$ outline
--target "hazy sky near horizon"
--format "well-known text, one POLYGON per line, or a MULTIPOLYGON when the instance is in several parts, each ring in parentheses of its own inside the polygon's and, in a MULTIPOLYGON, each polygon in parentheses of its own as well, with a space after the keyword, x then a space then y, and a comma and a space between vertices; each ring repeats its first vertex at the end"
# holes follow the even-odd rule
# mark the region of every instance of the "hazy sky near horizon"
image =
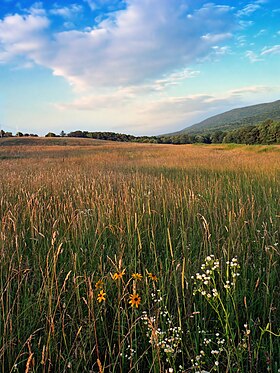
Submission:
POLYGON ((0 0, 0 127, 6 131, 34 132, 43 135, 50 131, 58 133, 62 130, 112 131, 140 135, 152 135, 176 131, 210 116, 233 108, 280 99, 280 2, 276 0, 216 0, 212 1, 194 0, 60 0, 54 1, 0 0))

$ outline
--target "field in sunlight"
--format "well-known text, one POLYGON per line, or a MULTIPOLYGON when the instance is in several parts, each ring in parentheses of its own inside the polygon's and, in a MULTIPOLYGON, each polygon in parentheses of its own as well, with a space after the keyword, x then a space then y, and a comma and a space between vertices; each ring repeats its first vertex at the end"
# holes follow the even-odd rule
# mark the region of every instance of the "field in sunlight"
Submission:
POLYGON ((280 372, 279 310, 280 278, 279 272, 280 184, 280 146, 194 145, 181 146, 121 143, 68 139, 25 141, 8 143, 0 139, 0 217, 1 221, 0 240, 0 372, 203 372, 280 372))

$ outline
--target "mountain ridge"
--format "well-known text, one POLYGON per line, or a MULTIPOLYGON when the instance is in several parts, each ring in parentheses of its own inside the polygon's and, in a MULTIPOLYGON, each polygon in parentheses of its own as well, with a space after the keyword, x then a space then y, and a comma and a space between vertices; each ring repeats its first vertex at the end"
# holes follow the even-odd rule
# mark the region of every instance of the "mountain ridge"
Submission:
POLYGON ((272 102, 257 104, 233 109, 210 117, 202 121, 185 128, 169 135, 196 134, 206 133, 220 131, 231 131, 239 128, 248 126, 252 125, 256 125, 268 119, 279 121, 280 119, 280 99, 272 102))

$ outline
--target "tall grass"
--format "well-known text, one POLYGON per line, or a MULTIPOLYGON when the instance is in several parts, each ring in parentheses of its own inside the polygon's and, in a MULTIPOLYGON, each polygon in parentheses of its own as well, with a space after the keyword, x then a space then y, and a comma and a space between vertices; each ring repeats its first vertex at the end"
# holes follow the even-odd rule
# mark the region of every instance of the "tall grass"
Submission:
POLYGON ((279 174, 280 154, 277 147, 264 153, 258 148, 210 146, 171 146, 101 143, 94 147, 50 146, 1 148, 0 210, 1 224, 0 259, 0 366, 2 372, 195 372, 203 371, 236 372, 278 372, 280 368, 279 311, 280 278, 279 273, 279 174), (202 264, 212 254, 220 265, 213 270, 202 264), (196 278, 207 268, 211 273, 206 285, 196 278), (232 283, 232 259, 238 263, 238 275, 232 283), (129 303, 133 294, 142 298, 138 307, 129 303), (219 297, 206 297, 215 287, 219 297), (142 279, 137 281, 131 277, 133 273, 141 273, 142 279), (97 301, 102 288, 105 300, 97 301), (124 270, 124 274, 117 279, 113 277, 124 270))

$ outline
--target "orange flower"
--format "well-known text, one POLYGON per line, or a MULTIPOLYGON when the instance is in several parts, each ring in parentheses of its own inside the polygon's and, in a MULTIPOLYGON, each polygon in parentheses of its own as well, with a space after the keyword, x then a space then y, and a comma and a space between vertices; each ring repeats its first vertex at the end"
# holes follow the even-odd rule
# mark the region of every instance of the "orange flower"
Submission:
POLYGON ((157 282, 158 280, 157 276, 156 275, 152 273, 148 273, 149 278, 153 281, 157 282))
POLYGON ((114 281, 115 280, 122 279, 122 277, 123 277, 125 273, 125 269, 119 272, 117 272, 112 275, 111 275, 114 281))
POLYGON ((140 298, 139 294, 135 293, 134 294, 130 294, 130 300, 129 302, 133 308, 135 306, 137 309, 141 301, 141 296, 140 298))
POLYGON ((99 289, 103 287, 104 283, 102 280, 98 280, 95 284, 95 289, 99 289))

